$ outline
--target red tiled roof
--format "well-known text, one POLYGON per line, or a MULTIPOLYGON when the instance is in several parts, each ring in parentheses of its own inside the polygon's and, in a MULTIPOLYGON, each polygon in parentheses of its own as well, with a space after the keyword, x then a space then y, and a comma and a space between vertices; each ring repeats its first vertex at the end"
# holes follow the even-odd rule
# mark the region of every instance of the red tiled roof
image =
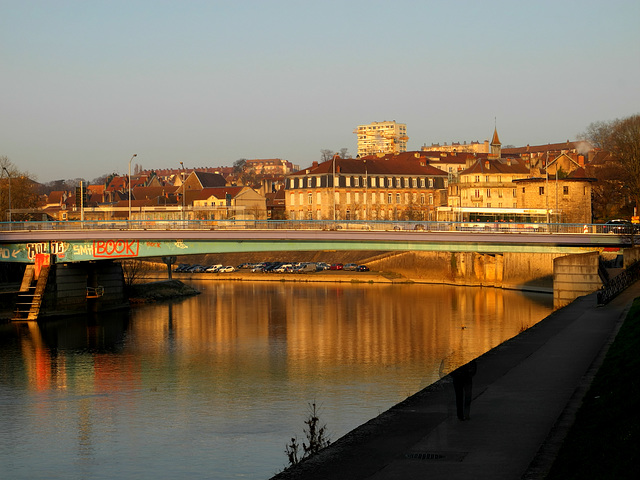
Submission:
MULTIPOLYGON (((388 159, 384 157, 369 156, 356 159, 349 159, 335 158, 335 169, 336 173, 346 174, 373 175, 415 175, 446 176, 447 173, 428 164, 426 156, 417 158, 412 154, 407 153, 389 156, 388 159)), ((319 175, 333 173, 334 169, 334 160, 329 160, 303 170, 290 174, 290 176, 319 175)))
POLYGON ((234 187, 218 187, 204 188, 203 190, 199 191, 196 200, 204 200, 214 196, 217 198, 221 199, 225 199, 227 194, 231 195, 231 199, 232 198, 236 197, 241 191, 248 187, 240 186, 234 187))
POLYGON ((480 159, 471 166, 459 173, 462 175, 478 173, 479 174, 528 174, 530 170, 523 160, 514 158, 515 159, 498 159, 494 160, 484 159, 480 159))

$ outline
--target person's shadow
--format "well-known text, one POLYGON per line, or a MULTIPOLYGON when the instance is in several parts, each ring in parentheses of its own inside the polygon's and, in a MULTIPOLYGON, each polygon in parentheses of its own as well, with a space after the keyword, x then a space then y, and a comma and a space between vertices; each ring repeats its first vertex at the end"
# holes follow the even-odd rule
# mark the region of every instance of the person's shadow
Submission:
POLYGON ((472 377, 477 373, 477 365, 475 360, 474 360, 456 369, 449 374, 453 380, 453 384, 456 398, 457 418, 462 421, 470 419, 470 408, 472 397, 472 377))

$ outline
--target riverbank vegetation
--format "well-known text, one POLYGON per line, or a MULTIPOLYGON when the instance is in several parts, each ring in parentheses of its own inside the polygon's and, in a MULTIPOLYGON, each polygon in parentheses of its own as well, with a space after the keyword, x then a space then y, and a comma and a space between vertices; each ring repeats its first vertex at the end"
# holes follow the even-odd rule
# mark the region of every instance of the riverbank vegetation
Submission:
POLYGON ((638 374, 640 368, 640 298, 635 301, 609 350, 588 391, 548 476, 548 480, 564 479, 624 479, 636 478, 640 467, 640 382, 638 374))

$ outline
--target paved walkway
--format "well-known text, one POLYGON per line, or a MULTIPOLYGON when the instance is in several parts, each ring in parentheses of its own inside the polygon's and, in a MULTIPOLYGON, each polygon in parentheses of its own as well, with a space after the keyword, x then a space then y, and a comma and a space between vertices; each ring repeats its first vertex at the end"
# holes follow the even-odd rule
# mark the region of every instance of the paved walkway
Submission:
POLYGON ((532 328, 487 353, 477 360, 477 373, 473 380, 473 398, 470 421, 459 421, 456 415, 453 388, 448 376, 350 433, 315 457, 295 468, 273 477, 279 479, 383 480, 408 479, 544 479, 583 396, 635 297, 640 296, 639 281, 606 306, 596 307, 595 294, 583 297, 551 315, 532 328))

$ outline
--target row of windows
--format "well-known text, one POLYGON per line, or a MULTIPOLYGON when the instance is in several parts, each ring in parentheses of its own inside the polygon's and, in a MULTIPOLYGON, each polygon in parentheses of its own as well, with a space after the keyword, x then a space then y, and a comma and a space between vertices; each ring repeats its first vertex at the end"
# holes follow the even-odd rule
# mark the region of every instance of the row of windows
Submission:
MULTIPOLYGON (((353 200, 356 204, 361 202, 375 204, 377 203, 382 204, 414 204, 419 203, 421 206, 427 204, 434 205, 434 194, 425 195, 421 193, 419 197, 416 193, 410 194, 406 191, 404 194, 398 193, 371 193, 367 195, 363 194, 361 200, 359 192, 354 192, 353 196, 353 200)), ((322 193, 316 191, 315 198, 315 204, 322 205, 322 193)), ((314 193, 307 193, 307 205, 314 205, 314 193)), ((345 204, 349 205, 352 201, 351 191, 344 194, 345 204)), ((298 193, 298 205, 305 205, 305 195, 302 193, 298 193)), ((296 205, 296 194, 290 193, 290 206, 296 205)), ((336 193, 335 202, 340 204, 340 193, 336 193)))
MULTIPOLYGON (((486 175, 484 178, 484 182, 487 183, 493 182, 494 183, 502 183, 503 181, 506 183, 511 182, 514 178, 511 176, 505 176, 504 179, 501 175, 493 176, 486 175)), ((480 175, 476 175, 473 177, 469 175, 462 176, 462 183, 481 183, 483 177, 480 175)))
MULTIPOLYGON (((336 186, 349 187, 359 187, 363 186, 375 188, 434 188, 434 178, 416 177, 385 177, 369 176, 361 177, 357 176, 353 177, 347 176, 335 176, 333 180, 336 186), (340 186, 340 179, 344 180, 340 186)), ((302 188, 327 187, 327 185, 322 185, 322 179, 330 177, 316 176, 318 177, 296 178, 289 178, 289 189, 302 188)), ((448 181, 444 180, 444 188, 447 188, 448 181)))

